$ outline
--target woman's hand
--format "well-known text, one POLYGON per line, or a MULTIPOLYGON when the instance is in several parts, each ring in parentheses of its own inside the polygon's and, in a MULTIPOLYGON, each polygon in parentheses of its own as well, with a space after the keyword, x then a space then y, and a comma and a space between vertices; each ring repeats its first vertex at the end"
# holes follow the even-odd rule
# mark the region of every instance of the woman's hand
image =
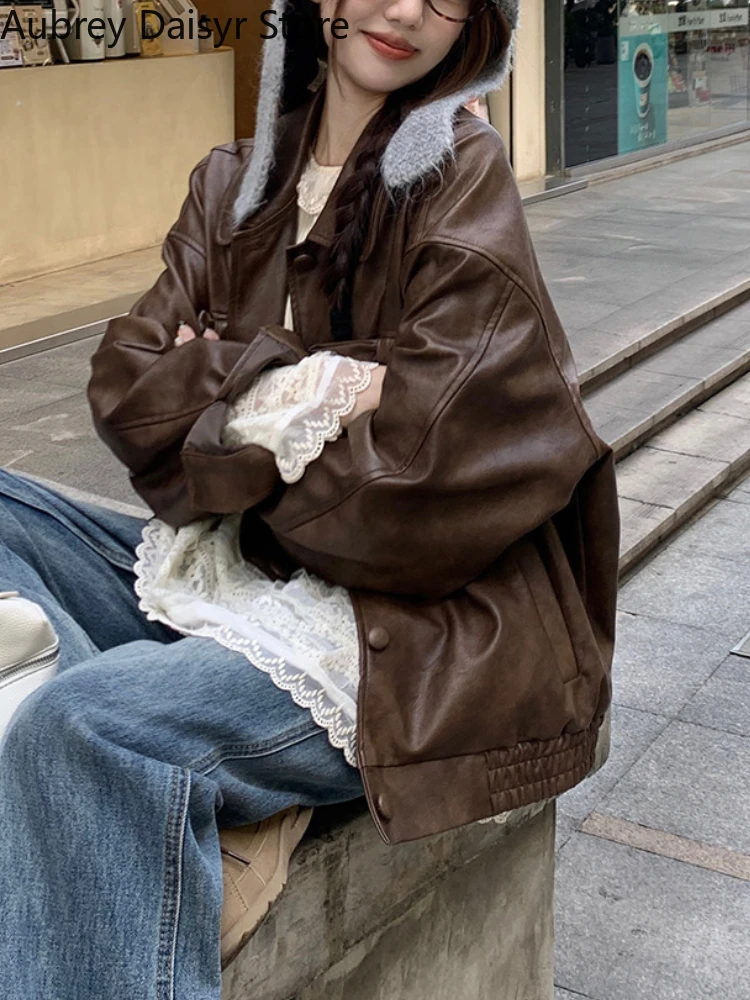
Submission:
POLYGON ((363 413, 369 410, 377 409, 380 403, 383 380, 387 369, 386 365, 379 364, 376 368, 372 369, 369 387, 357 395, 354 409, 348 414, 341 417, 341 426, 345 428, 363 413))
MULTIPOLYGON (((179 346, 193 339, 196 339, 197 335, 193 329, 187 324, 183 322, 178 325, 177 334, 174 340, 174 345, 179 346)), ((209 328, 204 331, 202 335, 204 339, 213 340, 220 340, 219 336, 213 329, 209 328)))

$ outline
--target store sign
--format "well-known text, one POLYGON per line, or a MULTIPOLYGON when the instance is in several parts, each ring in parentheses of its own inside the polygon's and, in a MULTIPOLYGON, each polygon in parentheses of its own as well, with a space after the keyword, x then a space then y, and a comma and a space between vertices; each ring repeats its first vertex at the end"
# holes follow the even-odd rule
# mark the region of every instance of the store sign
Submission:
POLYGON ((668 65, 667 36, 664 32, 639 35, 619 36, 618 84, 618 150, 620 154, 636 151, 665 142, 667 138, 667 110, 668 106, 667 83, 668 65))
POLYGON ((673 32, 723 30, 747 26, 749 19, 748 8, 728 8, 723 10, 701 11, 685 13, 668 14, 668 31, 673 32))
POLYGON ((709 29, 711 12, 707 11, 694 11, 690 12, 677 13, 668 15, 668 30, 672 32, 705 31, 709 29))
POLYGON ((731 8, 723 10, 714 10, 710 12, 710 27, 713 29, 724 29, 740 27, 748 25, 750 12, 747 8, 731 8))
POLYGON ((633 15, 620 17, 618 29, 620 37, 663 33, 705 32, 713 30, 725 30, 746 27, 750 21, 750 11, 745 8, 726 8, 722 10, 698 11, 652 15, 633 15))
POLYGON ((620 37, 657 34, 668 31, 668 19, 670 15, 664 14, 636 15, 624 16, 619 19, 618 32, 620 37))

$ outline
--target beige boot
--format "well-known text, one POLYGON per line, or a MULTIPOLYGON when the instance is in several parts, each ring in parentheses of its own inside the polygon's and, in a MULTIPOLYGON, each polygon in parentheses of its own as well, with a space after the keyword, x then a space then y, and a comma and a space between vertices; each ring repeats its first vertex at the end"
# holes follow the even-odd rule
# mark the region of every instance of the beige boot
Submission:
POLYGON ((286 882, 290 858, 308 826, 312 815, 312 808, 293 807, 258 823, 219 831, 222 859, 224 897, 221 921, 221 969, 231 961, 263 920, 273 902, 280 894, 286 882))

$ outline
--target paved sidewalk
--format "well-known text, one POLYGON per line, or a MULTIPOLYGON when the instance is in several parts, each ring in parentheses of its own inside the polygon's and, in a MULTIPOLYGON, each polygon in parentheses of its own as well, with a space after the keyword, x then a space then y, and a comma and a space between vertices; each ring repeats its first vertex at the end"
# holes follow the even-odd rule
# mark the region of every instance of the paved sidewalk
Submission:
POLYGON ((556 941, 558 1000, 750 1000, 750 659, 729 653, 750 629, 750 482, 748 478, 681 534, 621 589, 614 675, 613 747, 610 760, 598 775, 559 799, 556 941))
POLYGON ((631 342, 750 278, 750 140, 738 144, 527 206, 526 212, 545 279, 570 339, 579 370, 588 369, 631 342))

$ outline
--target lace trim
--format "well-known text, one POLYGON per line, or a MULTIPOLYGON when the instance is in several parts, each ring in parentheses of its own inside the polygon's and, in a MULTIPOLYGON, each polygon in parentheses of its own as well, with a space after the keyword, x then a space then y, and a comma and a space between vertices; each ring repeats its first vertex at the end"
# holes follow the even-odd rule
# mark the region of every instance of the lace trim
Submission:
MULTIPOLYGON (((183 634, 214 639, 226 648, 245 655, 251 665, 268 675, 276 687, 288 693, 299 707, 309 710, 315 723, 327 732, 331 745, 343 752, 346 760, 353 767, 358 767, 356 756, 357 729, 356 720, 346 713, 308 672, 289 663, 285 657, 275 654, 259 641, 240 635, 228 626, 207 622, 190 626, 177 624, 164 610, 156 594, 158 576, 165 566, 169 572, 169 560, 174 550, 176 537, 185 528, 176 531, 154 517, 143 528, 141 541, 135 548, 134 588, 139 600, 139 608, 151 620, 159 621, 183 634)), ((304 581, 313 600, 324 602, 329 585, 306 573, 304 581)), ((192 523, 188 527, 196 532, 196 544, 201 545, 201 535, 209 535, 221 518, 192 523)), ((481 824, 494 823, 504 825, 519 809, 479 820, 481 824)), ((552 800, 548 799, 523 808, 528 817, 535 815, 552 800)), ((317 619, 321 633, 325 633, 321 616, 317 619)), ((270 590, 274 588, 272 583, 264 578, 270 590)), ((229 524, 229 530, 234 533, 234 524, 229 524)), ((332 633, 331 638, 335 640, 339 637, 332 633)), ((185 587, 185 595, 192 596, 185 587)), ((248 571, 256 569, 248 565, 248 571)))
MULTIPOLYGON (((192 625, 178 624, 160 607, 158 598, 152 593, 159 570, 173 545, 176 533, 168 526, 154 517, 144 527, 141 541, 135 549, 136 561, 134 567, 135 579, 134 588, 139 600, 139 609, 144 612, 149 620, 156 620, 186 635, 213 638, 226 648, 243 654, 253 666, 267 674, 278 688, 289 693, 297 705, 310 711, 315 722, 326 731, 331 744, 344 752, 345 758, 351 766, 356 767, 356 719, 352 719, 309 673, 288 663, 286 658, 275 654, 259 641, 239 634, 228 626, 209 622, 192 625)), ((209 522, 201 522, 204 531, 210 531, 209 522)))
POLYGON ((297 204, 307 215, 316 216, 322 211, 334 187, 342 168, 341 166, 325 166, 318 164, 311 152, 306 166, 297 185, 297 204))
POLYGON ((304 424, 304 439, 287 439, 287 444, 293 455, 279 456, 278 465, 281 477, 286 483, 294 483, 302 477, 305 467, 320 456, 326 443, 337 439, 341 433, 341 417, 348 415, 355 408, 357 395, 369 387, 371 380, 371 370, 377 367, 376 363, 362 363, 346 357, 338 362, 338 367, 345 370, 335 381, 332 394, 328 395, 316 418, 307 417, 304 424))
POLYGON ((357 395, 370 385, 372 370, 377 367, 377 362, 364 362, 327 352, 320 352, 292 366, 270 369, 256 378, 248 389, 229 407, 222 435, 222 444, 238 447, 251 443, 266 447, 274 453, 281 477, 286 484, 296 483, 303 476, 306 466, 320 456, 326 443, 335 440, 341 433, 341 419, 355 408, 357 395))

